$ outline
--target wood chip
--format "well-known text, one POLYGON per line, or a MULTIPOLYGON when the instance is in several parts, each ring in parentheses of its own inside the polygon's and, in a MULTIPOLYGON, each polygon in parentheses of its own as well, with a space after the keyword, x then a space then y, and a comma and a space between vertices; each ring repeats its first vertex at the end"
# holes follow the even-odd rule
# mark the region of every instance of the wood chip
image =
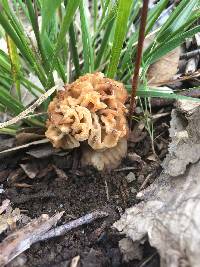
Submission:
POLYGON ((74 257, 71 262, 70 267, 77 267, 79 263, 80 259, 80 258, 79 254, 78 256, 74 257))
POLYGON ((21 211, 17 208, 13 210, 11 206, 10 207, 10 202, 7 198, 6 201, 5 199, 0 207, 0 234, 6 230, 10 228, 10 229, 14 229, 16 227, 16 223, 21 217, 20 212, 21 211))

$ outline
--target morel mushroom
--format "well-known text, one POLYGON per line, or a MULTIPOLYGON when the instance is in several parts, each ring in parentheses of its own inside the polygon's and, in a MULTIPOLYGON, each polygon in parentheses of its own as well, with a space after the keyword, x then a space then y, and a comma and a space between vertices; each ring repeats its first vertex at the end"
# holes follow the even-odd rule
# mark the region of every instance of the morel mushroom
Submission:
POLYGON ((125 115, 127 111, 124 105, 127 97, 127 92, 122 83, 104 77, 103 73, 96 73, 92 74, 87 74, 81 77, 71 84, 65 86, 65 90, 57 92, 57 95, 49 105, 48 109, 49 119, 47 122, 47 127, 46 136, 52 143, 55 148, 72 149, 81 146, 82 152, 82 164, 92 165, 99 170, 115 168, 126 154, 127 148, 127 142, 126 138, 127 134, 127 123, 125 115))

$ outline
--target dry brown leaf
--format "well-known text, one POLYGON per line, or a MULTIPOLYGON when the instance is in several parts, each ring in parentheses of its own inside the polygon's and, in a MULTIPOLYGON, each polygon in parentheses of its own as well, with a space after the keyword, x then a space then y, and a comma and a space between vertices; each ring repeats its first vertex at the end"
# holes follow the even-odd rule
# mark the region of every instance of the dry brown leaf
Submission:
POLYGON ((32 161, 27 163, 21 164, 20 165, 21 167, 29 178, 34 179, 37 175, 39 171, 38 164, 34 161, 32 161))
POLYGON ((163 57, 161 58, 156 62, 151 65, 150 66, 147 72, 147 77, 149 86, 150 85, 156 85, 159 83, 166 81, 172 80, 174 75, 177 73, 179 60, 181 49, 180 51, 180 47, 177 47, 177 48, 173 50, 163 57))
POLYGON ((44 138, 44 135, 42 135, 35 133, 31 133, 21 132, 23 133, 18 133, 16 136, 16 144, 17 146, 29 143, 35 141, 40 140, 44 138))
POLYGON ((0 159, 6 157, 4 156, 9 156, 15 153, 16 153, 16 151, 22 150, 32 146, 40 145, 42 144, 49 143, 49 140, 45 138, 45 139, 40 140, 31 142, 30 143, 19 146, 13 147, 12 148, 1 151, 0 152, 0 159))
POLYGON ((46 158, 50 156, 54 155, 59 152, 58 151, 57 149, 56 151, 55 147, 54 149, 50 143, 46 143, 48 144, 44 144, 37 147, 29 148, 27 152, 25 153, 29 155, 30 155, 35 158, 39 159, 46 158))
POLYGON ((20 168, 18 168, 10 172, 7 178, 7 181, 9 185, 15 183, 19 182, 25 178, 26 176, 26 175, 22 169, 20 168))
POLYGON ((0 207, 0 214, 1 214, 8 208, 10 204, 10 200, 7 199, 3 201, 1 206, 0 207))
POLYGON ((65 172, 61 169, 57 167, 54 165, 53 164, 53 169, 54 169, 59 179, 67 181, 69 178, 65 172))

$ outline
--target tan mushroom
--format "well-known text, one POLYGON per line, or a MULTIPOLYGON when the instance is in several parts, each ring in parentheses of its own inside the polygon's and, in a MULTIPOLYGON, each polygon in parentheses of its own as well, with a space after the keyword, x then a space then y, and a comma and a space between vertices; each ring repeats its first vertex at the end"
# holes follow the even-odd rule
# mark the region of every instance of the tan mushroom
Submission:
POLYGON ((126 109, 124 105, 127 98, 127 92, 122 83, 115 81, 111 79, 105 78, 103 74, 98 72, 93 74, 87 74, 81 77, 71 84, 66 85, 64 91, 59 91, 57 95, 49 105, 48 110, 49 120, 48 118, 46 135, 52 143, 55 148, 70 149, 81 146, 82 152, 82 163, 92 165, 100 170, 112 168, 116 167, 120 162, 121 158, 125 156, 127 148, 127 143, 126 139, 127 133, 126 109))

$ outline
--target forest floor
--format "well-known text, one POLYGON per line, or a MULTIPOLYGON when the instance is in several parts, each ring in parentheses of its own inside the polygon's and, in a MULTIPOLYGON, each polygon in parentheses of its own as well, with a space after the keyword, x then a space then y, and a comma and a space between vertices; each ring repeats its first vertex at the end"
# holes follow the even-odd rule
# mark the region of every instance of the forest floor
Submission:
MULTIPOLYGON (((77 150, 72 153, 54 150, 50 143, 42 143, 33 140, 39 138, 29 133, 23 133, 15 138, 11 138, 1 135, 1 151, 7 149, 6 153, 0 154, 0 182, 2 190, 0 195, 1 201, 9 198, 12 208, 19 208, 24 217, 26 222, 39 217, 42 213, 51 216, 58 212, 65 211, 58 225, 61 225, 96 210, 102 210, 108 212, 109 216, 95 221, 70 231, 63 236, 36 243, 7 266, 92 266, 159 266, 159 257, 155 250, 146 242, 139 248, 141 252, 139 256, 127 262, 118 243, 125 237, 112 227, 113 223, 120 218, 126 208, 130 207, 137 203, 136 194, 151 183, 161 172, 161 161, 166 156, 169 139, 168 130, 169 126, 171 105, 162 109, 156 108, 154 112, 156 120, 154 124, 154 142, 156 155, 152 152, 151 139, 146 130, 144 122, 136 123, 132 134, 130 134, 127 157, 123 161, 119 167, 111 172, 99 172, 92 168, 78 168, 77 150), (81 256, 77 265, 72 265, 71 261, 76 256, 81 256), (36 142, 26 147, 22 147, 27 140, 36 142), (13 151, 13 147, 19 147, 13 151), (157 114, 166 114, 161 116, 157 114)), ((25 224, 23 220, 18 223, 16 227, 19 228, 25 224)), ((1 240, 6 236, 2 235, 1 240)))

